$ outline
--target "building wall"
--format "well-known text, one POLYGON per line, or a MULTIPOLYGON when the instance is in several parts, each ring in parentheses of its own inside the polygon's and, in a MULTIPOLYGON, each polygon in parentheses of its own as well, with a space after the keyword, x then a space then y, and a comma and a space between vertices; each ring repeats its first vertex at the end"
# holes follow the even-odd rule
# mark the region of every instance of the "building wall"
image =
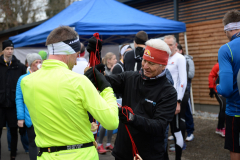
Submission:
MULTIPOLYGON (((179 1, 179 21, 186 22, 187 31, 187 35, 189 54, 193 57, 195 64, 195 76, 192 83, 193 91, 194 103, 203 104, 209 104, 216 105, 218 104, 215 98, 214 99, 209 97, 208 80, 208 76, 213 66, 217 61, 218 49, 224 44, 228 42, 228 40, 223 30, 222 18, 226 12, 232 9, 236 9, 240 10, 240 0, 188 0, 184 2, 179 1)), ((154 15, 169 19, 173 19, 174 15, 173 0, 152 0, 154 1, 149 1, 132 5, 131 6, 135 8, 154 15)), ((179 36, 179 42, 184 48, 184 40, 182 32, 179 36)))

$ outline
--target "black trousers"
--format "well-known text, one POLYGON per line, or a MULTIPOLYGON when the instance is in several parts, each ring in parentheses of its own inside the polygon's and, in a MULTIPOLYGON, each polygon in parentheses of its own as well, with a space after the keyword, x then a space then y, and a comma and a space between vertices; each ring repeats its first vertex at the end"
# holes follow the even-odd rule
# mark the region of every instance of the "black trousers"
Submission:
POLYGON ((37 160, 38 150, 36 145, 35 140, 36 135, 35 134, 33 125, 29 128, 27 128, 27 132, 29 143, 29 156, 30 160, 37 160))
POLYGON ((215 93, 215 96, 217 100, 219 103, 220 109, 218 118, 218 122, 217 129, 221 129, 224 128, 225 119, 226 115, 225 113, 226 107, 226 98, 222 96, 217 93, 215 93))
MULTIPOLYGON (((16 156, 17 147, 18 137, 18 127, 10 127, 11 139, 11 156, 17 157, 16 156)), ((2 129, 4 128, 0 128, 0 139, 1 137, 2 133, 2 129)), ((0 141, 0 158, 1 156, 1 140, 0 141)))
POLYGON ((177 141, 181 141, 181 138, 183 138, 183 142, 184 144, 185 134, 186 129, 185 116, 186 108, 188 104, 189 94, 188 92, 185 92, 184 96, 182 100, 180 113, 174 116, 174 117, 171 123, 170 122, 171 132, 174 138, 175 146, 175 159, 177 160, 181 160, 182 150, 182 146, 181 148, 178 144, 177 146, 177 141), (176 137, 174 133, 178 133, 181 132, 181 136, 183 137, 176 137))

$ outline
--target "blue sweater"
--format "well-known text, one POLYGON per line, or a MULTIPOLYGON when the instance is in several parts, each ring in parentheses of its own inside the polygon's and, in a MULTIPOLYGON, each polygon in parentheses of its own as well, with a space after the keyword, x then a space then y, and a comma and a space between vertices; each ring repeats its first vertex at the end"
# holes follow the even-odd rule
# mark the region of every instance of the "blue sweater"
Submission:
POLYGON ((28 73, 21 76, 18 80, 16 90, 16 97, 15 102, 16 100, 17 115, 17 119, 20 120, 25 120, 25 123, 28 128, 32 126, 32 122, 30 117, 29 112, 26 105, 25 104, 23 98, 22 90, 20 85, 22 80, 25 76, 29 75, 30 74, 28 71, 28 73))
POLYGON ((219 94, 225 97, 227 105, 226 106, 226 114, 230 116, 233 116, 240 115, 240 97, 237 84, 237 75, 240 68, 240 48, 239 50, 240 42, 240 37, 236 34, 235 34, 230 42, 224 45, 219 49, 218 53, 219 71, 219 75, 220 83, 216 88, 219 94))

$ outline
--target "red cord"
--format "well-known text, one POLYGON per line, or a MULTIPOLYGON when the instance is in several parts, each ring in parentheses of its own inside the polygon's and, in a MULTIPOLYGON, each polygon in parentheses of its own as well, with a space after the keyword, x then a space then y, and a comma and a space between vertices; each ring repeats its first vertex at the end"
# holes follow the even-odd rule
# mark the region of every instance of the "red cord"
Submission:
MULTIPOLYGON (((93 73, 96 84, 97 86, 97 82, 95 72, 94 73, 95 65, 101 64, 99 63, 101 62, 100 59, 101 58, 100 55, 98 45, 98 40, 102 40, 99 38, 99 33, 94 33, 94 35, 93 35, 97 40, 95 54, 92 50, 90 54, 89 65, 91 67, 93 67, 93 73), (99 60, 96 55, 98 52, 98 54, 99 60)), ((95 142, 96 140, 99 129, 100 124, 99 122, 97 130, 97 134, 95 136, 95 142)), ((93 122, 96 122, 94 119, 93 117, 93 122)), ((98 87, 97 88, 98 90, 98 87)))
MULTIPOLYGON (((137 149, 136 145, 134 141, 128 128, 126 124, 125 123, 125 127, 127 131, 132 144, 132 147, 133 157, 136 156, 137 158, 137 153, 139 156, 139 153, 137 149)), ((133 111, 130 107, 126 106, 122 106, 124 107, 120 107, 122 108, 122 114, 126 116, 127 120, 128 122, 129 120, 128 111, 132 113, 134 115, 133 111), (126 114, 123 112, 124 108, 126 110, 126 114)))
POLYGON ((94 33, 94 35, 93 35, 97 40, 95 53, 92 51, 91 50, 89 62, 90 63, 90 67, 92 67, 96 65, 100 64, 101 61, 100 60, 101 56, 100 58, 100 54, 99 51, 100 53, 98 46, 98 40, 102 40, 99 38, 99 33, 94 33), (98 54, 98 59, 96 55, 98 54))

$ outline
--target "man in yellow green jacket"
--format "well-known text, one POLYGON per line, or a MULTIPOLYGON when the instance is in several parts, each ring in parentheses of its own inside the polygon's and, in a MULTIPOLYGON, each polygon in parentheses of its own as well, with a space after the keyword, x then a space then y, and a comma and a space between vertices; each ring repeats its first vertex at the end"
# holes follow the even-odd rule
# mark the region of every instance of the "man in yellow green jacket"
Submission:
POLYGON ((119 123, 118 116, 118 110, 116 101, 111 86, 102 74, 96 75, 96 81, 100 95, 92 83, 83 75, 72 72, 71 70, 76 62, 77 55, 80 50, 80 42, 78 38, 78 35, 71 27, 61 26, 52 31, 48 37, 46 43, 48 47, 49 59, 43 62, 41 70, 35 72, 30 75, 23 78, 21 82, 21 86, 25 103, 28 108, 34 127, 36 135, 35 141, 40 150, 38 158, 40 160, 95 160, 99 159, 95 146, 93 145, 94 139, 91 128, 87 111, 108 130, 113 130, 117 128, 119 123))

